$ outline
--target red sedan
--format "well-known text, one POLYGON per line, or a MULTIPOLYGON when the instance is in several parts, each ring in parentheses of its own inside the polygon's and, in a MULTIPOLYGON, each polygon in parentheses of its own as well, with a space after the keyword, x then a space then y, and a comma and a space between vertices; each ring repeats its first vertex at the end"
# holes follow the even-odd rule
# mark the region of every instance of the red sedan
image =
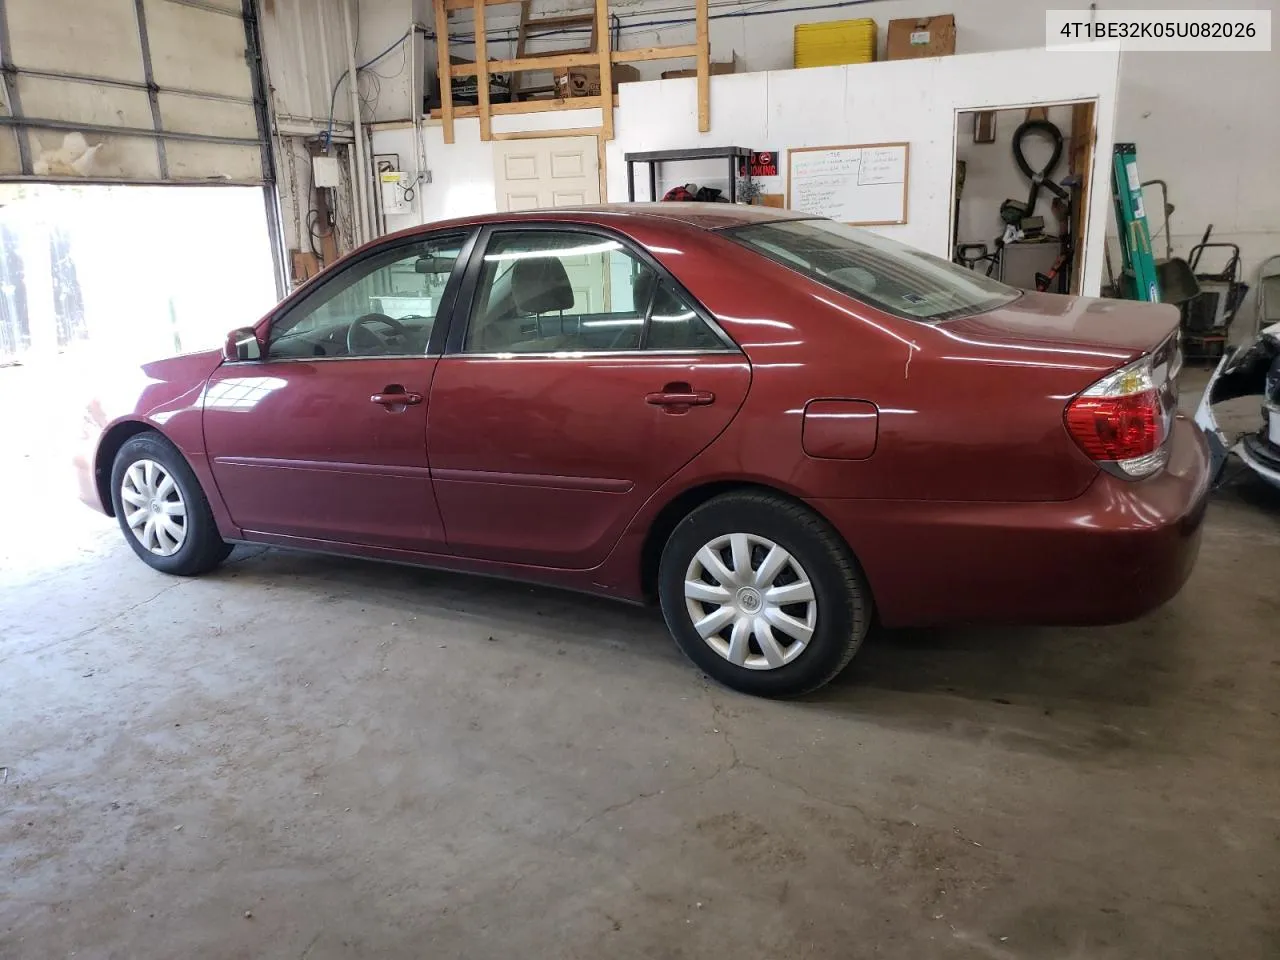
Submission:
POLYGON ((728 686, 763 695, 795 695, 824 685, 850 661, 874 619, 889 626, 969 622, 1103 624, 1137 617, 1174 596, 1193 568, 1208 486, 1208 453, 1200 433, 1176 412, 1177 314, 1171 307, 1020 292, 877 235, 783 211, 729 205, 653 204, 501 214, 425 226, 371 243, 306 284, 256 325, 232 332, 223 350, 156 361, 90 409, 95 427, 80 464, 84 500, 115 517, 136 555, 159 571, 186 576, 209 571, 244 541, 483 573, 553 584, 635 601, 656 598, 674 638, 696 665, 728 686))

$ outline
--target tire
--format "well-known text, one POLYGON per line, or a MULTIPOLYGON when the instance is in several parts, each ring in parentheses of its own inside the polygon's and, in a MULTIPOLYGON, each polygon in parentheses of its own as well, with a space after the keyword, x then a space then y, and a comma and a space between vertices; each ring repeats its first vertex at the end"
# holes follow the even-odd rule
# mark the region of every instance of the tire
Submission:
POLYGON ((220 538, 206 498, 194 473, 182 455, 172 443, 158 433, 146 432, 129 439, 118 452, 112 468, 111 493, 115 514, 126 540, 139 558, 158 571, 179 576, 194 576, 208 572, 226 559, 234 547, 220 538), (129 522, 141 509, 148 512, 135 529, 129 522))
POLYGON ((659 567, 659 597, 665 621, 682 651, 707 675, 726 686, 748 694, 779 698, 800 696, 820 688, 842 671, 858 650, 871 623, 872 603, 869 589, 852 553, 827 522, 802 505, 762 491, 725 494, 700 506, 677 525, 664 548, 659 567), (748 574, 739 573, 744 555, 752 568, 748 574), (776 547, 788 556, 782 561, 776 547))

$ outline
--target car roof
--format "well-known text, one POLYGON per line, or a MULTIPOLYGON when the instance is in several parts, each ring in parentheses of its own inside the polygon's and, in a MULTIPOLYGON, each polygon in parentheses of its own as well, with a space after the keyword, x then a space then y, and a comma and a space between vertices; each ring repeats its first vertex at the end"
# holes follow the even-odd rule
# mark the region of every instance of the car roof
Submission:
POLYGON ((806 219, 806 215, 779 208, 723 203, 671 202, 643 202, 561 207, 493 213, 425 224, 415 230, 457 226, 530 221, 580 223, 624 227, 624 221, 638 219, 673 222, 704 230, 717 230, 756 223, 806 219))

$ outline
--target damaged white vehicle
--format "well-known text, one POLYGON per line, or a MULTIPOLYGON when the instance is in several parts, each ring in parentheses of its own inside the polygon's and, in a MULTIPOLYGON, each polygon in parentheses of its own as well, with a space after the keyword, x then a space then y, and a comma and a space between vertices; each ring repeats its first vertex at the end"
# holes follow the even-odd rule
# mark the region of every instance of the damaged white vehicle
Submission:
POLYGON ((1218 477, 1230 451, 1235 452, 1254 473, 1280 489, 1280 322, 1264 328, 1256 339, 1248 346, 1225 349, 1223 358, 1209 381, 1195 417, 1196 422, 1205 434, 1211 450, 1213 477, 1218 477), (1213 405, 1228 400, 1257 394, 1262 400, 1260 428, 1237 437, 1228 437, 1220 427, 1212 410, 1213 405))

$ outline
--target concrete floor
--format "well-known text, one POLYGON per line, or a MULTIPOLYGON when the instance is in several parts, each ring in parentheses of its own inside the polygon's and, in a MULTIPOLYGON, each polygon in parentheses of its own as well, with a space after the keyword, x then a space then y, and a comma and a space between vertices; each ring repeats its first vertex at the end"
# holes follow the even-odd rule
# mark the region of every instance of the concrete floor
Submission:
MULTIPOLYGON (((755 701, 707 684, 678 654, 655 613, 551 591, 382 565, 243 548, 216 574, 197 580, 166 579, 135 560, 112 523, 68 502, 55 483, 42 503, 5 496, 0 585, 0 958, 428 957, 433 958, 598 957, 1191 958, 1280 957, 1280 496, 1239 473, 1214 497, 1195 578, 1174 602, 1139 623, 1108 629, 878 632, 836 684, 803 703, 755 701)), ((29 456, 4 465, 13 490, 47 475, 29 456)))

